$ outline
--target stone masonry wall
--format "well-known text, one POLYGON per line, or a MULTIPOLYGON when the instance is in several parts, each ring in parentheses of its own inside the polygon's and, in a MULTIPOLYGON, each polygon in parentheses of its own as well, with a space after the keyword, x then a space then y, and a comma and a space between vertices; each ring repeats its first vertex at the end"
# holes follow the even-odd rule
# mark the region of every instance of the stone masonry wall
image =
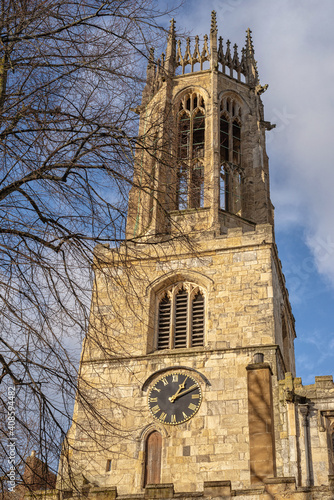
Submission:
POLYGON ((116 487, 120 495, 143 491, 144 446, 148 433, 155 429, 161 431, 163 442, 161 482, 174 484, 175 491, 199 492, 204 481, 230 481, 235 489, 250 487, 247 373, 246 368, 252 361, 254 354, 260 350, 273 370, 274 396, 277 392, 277 365, 278 348, 275 338, 272 268, 273 252, 272 227, 263 225, 252 231, 244 232, 240 229, 230 229, 226 235, 212 239, 200 239, 192 242, 193 253, 179 243, 156 246, 142 245, 138 255, 131 247, 127 249, 126 269, 121 255, 102 247, 100 256, 109 276, 98 271, 92 311, 92 327, 87 337, 82 358, 80 385, 86 396, 85 405, 77 402, 72 434, 75 444, 72 459, 78 483, 84 485, 86 480, 100 487, 116 487), (205 343, 203 348, 155 351, 156 293, 171 282, 186 280, 201 284, 205 291, 206 310, 205 343), (147 396, 154 372, 173 368, 188 369, 201 386, 203 394, 202 402, 198 413, 188 421, 176 426, 165 426, 153 418, 147 406, 147 396), (86 411, 87 402, 93 402, 100 415, 93 418, 86 411), (107 460, 111 460, 111 471, 106 471, 107 460))

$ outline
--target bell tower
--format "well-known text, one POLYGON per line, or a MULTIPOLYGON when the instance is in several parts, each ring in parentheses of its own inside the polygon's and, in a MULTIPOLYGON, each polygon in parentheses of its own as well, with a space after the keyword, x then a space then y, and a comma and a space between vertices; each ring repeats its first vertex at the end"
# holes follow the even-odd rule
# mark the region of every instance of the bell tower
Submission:
POLYGON ((265 147, 265 130, 273 127, 264 120, 263 106, 260 95, 267 87, 260 84, 251 35, 251 31, 247 30, 246 43, 239 57, 237 45, 232 50, 228 39, 225 48, 221 36, 218 41, 216 17, 214 12, 211 19, 210 44, 207 35, 201 47, 198 36, 192 51, 189 37, 183 52, 180 41, 176 41, 174 20, 171 21, 166 54, 155 62, 151 51, 147 72, 147 81, 140 109, 140 141, 135 164, 135 186, 130 193, 127 232, 127 239, 155 237, 187 231, 201 233, 211 231, 215 234, 224 234, 230 228, 248 228, 258 224, 273 224, 273 208, 270 200, 268 160, 265 147))
MULTIPOLYGON (((147 81, 139 108, 140 122, 125 240, 118 248, 97 246, 94 260, 95 276, 90 327, 85 340, 81 360, 79 390, 68 440, 72 448, 67 457, 77 487, 96 495, 149 498, 170 498, 183 492, 186 498, 202 494, 206 497, 230 497, 232 489, 242 498, 250 498, 254 486, 283 484, 284 488, 312 482, 305 421, 310 414, 306 395, 316 392, 304 389, 295 377, 294 320, 275 242, 273 206, 270 199, 268 160, 265 143, 265 131, 274 127, 265 120, 261 94, 268 88, 260 83, 251 34, 247 29, 245 46, 239 53, 237 46, 218 37, 216 15, 212 12, 210 37, 188 39, 183 47, 177 39, 173 20, 169 31, 166 54, 157 59, 151 49, 147 70, 147 81)), ((312 461, 318 460, 318 484, 324 484, 325 461, 319 453, 312 461)), ((333 416, 326 401, 322 406, 323 430, 333 416)), ((318 382, 319 402, 323 395, 320 388, 334 385, 327 379, 318 382)), ((324 433, 316 438, 315 443, 324 442, 324 433)), ((63 458, 60 469, 67 464, 63 458)))

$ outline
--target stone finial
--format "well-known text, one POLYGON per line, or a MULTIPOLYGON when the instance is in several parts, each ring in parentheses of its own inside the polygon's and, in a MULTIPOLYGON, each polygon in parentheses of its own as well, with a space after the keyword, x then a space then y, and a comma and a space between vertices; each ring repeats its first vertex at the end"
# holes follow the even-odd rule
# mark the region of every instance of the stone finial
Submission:
POLYGON ((173 17, 170 22, 169 37, 169 38, 174 39, 175 39, 175 21, 173 17))
POLYGON ((148 68, 151 68, 154 64, 154 47, 151 47, 149 50, 148 64, 148 68))
POLYGON ((186 43, 186 47, 185 51, 184 60, 185 64, 189 64, 191 61, 190 41, 190 40, 189 36, 188 38, 187 36, 186 43))
POLYGON ((165 55, 163 52, 161 55, 161 69, 159 77, 161 81, 160 80, 160 85, 164 80, 165 82, 165 76, 164 72, 165 66, 165 55))
POLYGON ((211 14, 211 33, 213 32, 217 32, 217 24, 216 15, 216 11, 213 10, 211 14))
POLYGON ((238 46, 235 43, 233 47, 234 49, 233 61, 235 65, 239 65, 238 47, 238 46))
POLYGON ((199 41, 199 37, 197 34, 195 37, 195 45, 193 55, 192 57, 194 62, 199 62, 200 58, 199 41))
POLYGON ((252 32, 249 27, 246 31, 246 50, 250 56, 251 54, 253 57, 255 53, 253 43, 251 33, 252 35, 252 32))
POLYGON ((218 70, 218 65, 217 44, 217 27, 216 12, 213 10, 211 14, 211 19, 210 40, 210 65, 212 70, 218 70))
POLYGON ((208 36, 206 33, 204 36, 204 41, 202 53, 202 57, 207 57, 207 59, 210 54, 210 53, 208 45, 208 36))
POLYGON ((170 27, 168 35, 166 54, 166 60, 165 69, 166 73, 170 75, 174 75, 176 66, 176 48, 175 25, 175 21, 173 17, 170 22, 170 27))
POLYGON ((155 68, 154 53, 154 49, 152 46, 149 51, 148 61, 146 77, 147 91, 149 94, 151 89, 155 78, 155 68))
POLYGON ((246 31, 246 56, 247 74, 246 79, 247 83, 248 83, 254 87, 258 86, 260 84, 258 72, 257 67, 257 63, 255 59, 255 53, 251 34, 251 30, 248 28, 246 31))
POLYGON ((226 44, 226 48, 225 57, 227 64, 230 65, 232 61, 231 56, 230 46, 231 44, 230 40, 227 40, 226 44))

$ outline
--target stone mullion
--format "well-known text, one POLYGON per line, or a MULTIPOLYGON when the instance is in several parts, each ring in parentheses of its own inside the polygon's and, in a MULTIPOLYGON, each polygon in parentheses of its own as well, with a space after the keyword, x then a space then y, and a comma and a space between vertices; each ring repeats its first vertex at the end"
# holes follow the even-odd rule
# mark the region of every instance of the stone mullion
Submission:
POLYGON ((190 129, 189 146, 188 164, 187 181, 187 208, 191 208, 191 203, 192 177, 192 171, 193 149, 193 137, 194 115, 194 110, 192 109, 193 105, 191 101, 190 129))
MULTIPOLYGON (((230 165, 229 178, 229 185, 227 186, 228 190, 228 196, 229 200, 228 207, 229 212, 234 213, 235 211, 234 194, 235 178, 234 180, 235 174, 233 167, 233 121, 231 115, 229 118, 229 160, 228 160, 230 165)), ((232 103, 231 101, 231 105, 232 107, 232 103)))
MULTIPOLYGON (((204 186, 205 194, 205 201, 204 206, 211 206, 212 229, 219 231, 219 219, 220 197, 220 111, 219 113, 220 103, 218 100, 218 74, 217 67, 218 67, 216 46, 213 46, 212 51, 211 80, 211 90, 210 115, 206 118, 209 126, 205 130, 207 136, 210 131, 210 141, 206 141, 205 156, 207 159, 208 157, 212 160, 205 162, 204 186), (207 130, 210 126, 211 130, 207 130), (208 150, 210 146, 211 151, 208 150)), ((213 36, 213 43, 216 37, 213 36)))

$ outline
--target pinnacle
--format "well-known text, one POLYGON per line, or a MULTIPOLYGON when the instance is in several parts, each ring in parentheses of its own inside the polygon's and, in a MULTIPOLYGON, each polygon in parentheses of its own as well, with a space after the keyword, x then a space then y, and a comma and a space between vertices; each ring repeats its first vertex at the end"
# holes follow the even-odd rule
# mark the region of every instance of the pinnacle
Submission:
POLYGON ((217 24, 216 15, 216 11, 213 10, 211 14, 211 32, 213 32, 217 31, 217 24))
POLYGON ((148 68, 152 66, 154 62, 154 47, 151 47, 149 50, 148 67, 148 68))
POLYGON ((252 32, 249 27, 246 31, 247 35, 246 36, 246 49, 250 54, 254 55, 254 48, 252 38, 252 32))
POLYGON ((176 37, 175 36, 175 20, 173 17, 170 22, 169 36, 172 38, 176 37))

